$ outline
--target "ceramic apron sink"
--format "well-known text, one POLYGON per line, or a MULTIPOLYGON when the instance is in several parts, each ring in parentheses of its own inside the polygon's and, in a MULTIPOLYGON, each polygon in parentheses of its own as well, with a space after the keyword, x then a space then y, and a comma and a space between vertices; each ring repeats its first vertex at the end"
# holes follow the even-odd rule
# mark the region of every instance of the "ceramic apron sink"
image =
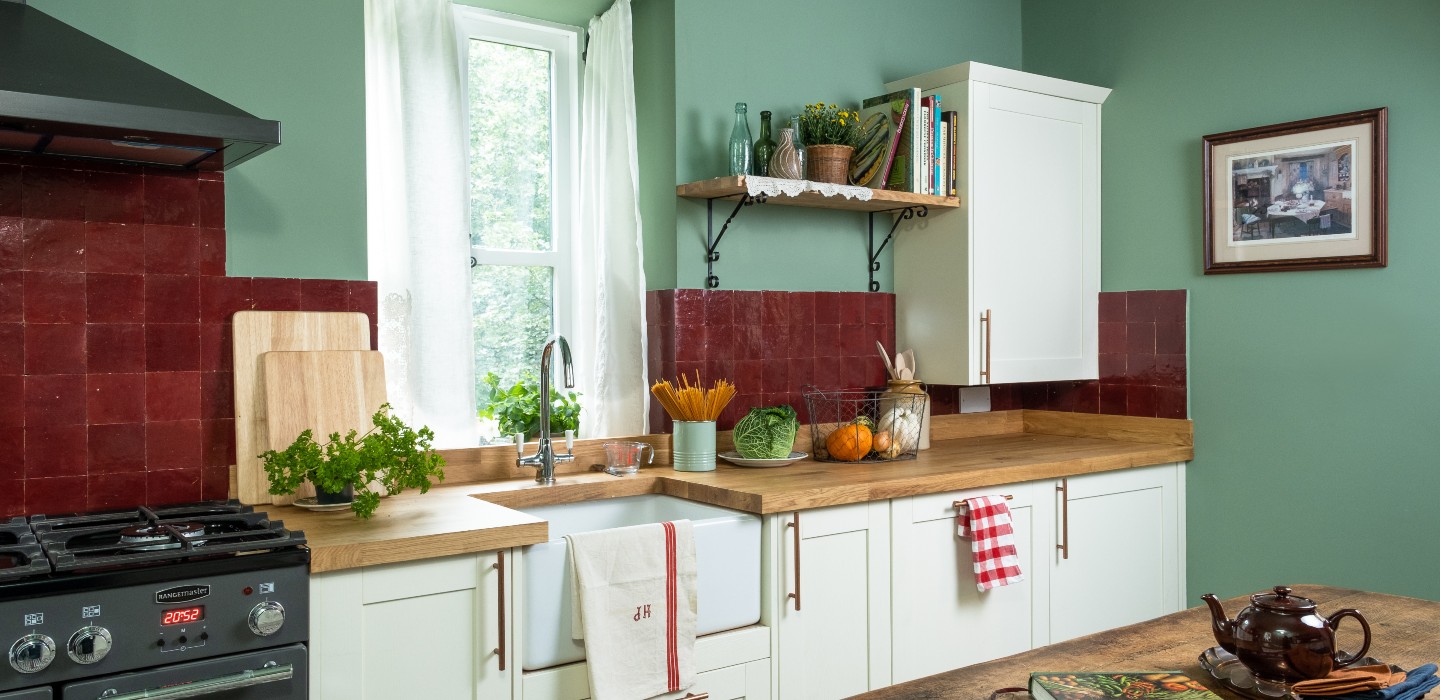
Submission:
POLYGON ((583 642, 571 638, 572 605, 571 564, 564 535, 683 519, 692 521, 696 548, 698 601, 697 636, 755 624, 760 618, 761 521, 757 516, 658 494, 528 508, 524 512, 549 520, 550 541, 521 548, 522 591, 519 629, 523 631, 523 670, 536 670, 585 659, 583 642))

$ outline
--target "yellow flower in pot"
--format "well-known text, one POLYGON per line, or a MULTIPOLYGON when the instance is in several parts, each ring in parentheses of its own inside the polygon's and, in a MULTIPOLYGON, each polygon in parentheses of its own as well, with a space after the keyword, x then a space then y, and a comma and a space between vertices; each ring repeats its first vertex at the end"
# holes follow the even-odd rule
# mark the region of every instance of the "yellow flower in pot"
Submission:
POLYGON ((814 181, 845 185, 848 181, 848 166, 858 138, 858 113, 847 110, 841 110, 834 104, 815 103, 808 105, 800 116, 801 138, 807 149, 807 178, 814 181))

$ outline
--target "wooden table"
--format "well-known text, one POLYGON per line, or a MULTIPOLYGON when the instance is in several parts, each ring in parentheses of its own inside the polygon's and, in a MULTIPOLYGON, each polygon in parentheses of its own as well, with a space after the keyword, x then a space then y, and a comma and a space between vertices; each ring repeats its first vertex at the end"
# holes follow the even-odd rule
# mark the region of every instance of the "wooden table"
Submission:
MULTIPOLYGON (((857 696, 864 700, 986 700, 995 688, 1027 686, 1031 671, 1098 671, 1182 670, 1224 697, 1238 700, 1242 697, 1221 690, 1197 661, 1201 651, 1216 644, 1209 628, 1211 615, 1203 605, 1149 621, 1103 632, 993 661, 939 674, 857 696)), ((1440 602, 1315 585, 1294 586, 1296 594, 1314 599, 1323 614, 1347 607, 1359 609, 1371 624, 1373 637, 1369 655, 1408 669, 1440 659, 1440 602)), ((1225 601, 1225 610, 1232 618, 1248 604, 1248 595, 1225 601)), ((1341 625, 1341 647, 1360 637, 1357 630, 1347 630, 1353 621, 1341 625)))

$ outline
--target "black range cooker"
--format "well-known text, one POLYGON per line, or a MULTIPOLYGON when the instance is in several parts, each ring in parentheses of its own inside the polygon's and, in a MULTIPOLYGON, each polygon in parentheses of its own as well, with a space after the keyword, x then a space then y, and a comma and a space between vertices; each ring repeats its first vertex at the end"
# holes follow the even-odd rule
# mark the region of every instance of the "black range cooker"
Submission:
POLYGON ((293 532, 236 502, 203 503, 100 513, 0 520, 0 652, 6 653, 6 663, 0 664, 0 700, 177 700, 184 697, 212 700, 287 700, 307 697, 308 585, 309 552, 302 532, 293 532))

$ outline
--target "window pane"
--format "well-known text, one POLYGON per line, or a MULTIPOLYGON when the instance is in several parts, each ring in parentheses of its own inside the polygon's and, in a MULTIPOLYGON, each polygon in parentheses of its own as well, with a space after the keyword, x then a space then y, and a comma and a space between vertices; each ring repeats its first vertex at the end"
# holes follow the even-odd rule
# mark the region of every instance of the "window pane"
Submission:
POLYGON ((471 39, 468 64, 470 139, 471 213, 471 244, 489 248, 534 251, 551 250, 551 52, 486 41, 471 39))
POLYGON ((549 267, 478 265, 472 270, 472 298, 474 325, 475 368, 478 396, 486 396, 483 377, 490 371, 500 377, 502 386, 511 386, 525 374, 538 376, 540 351, 552 330, 552 309, 553 269, 549 267))

